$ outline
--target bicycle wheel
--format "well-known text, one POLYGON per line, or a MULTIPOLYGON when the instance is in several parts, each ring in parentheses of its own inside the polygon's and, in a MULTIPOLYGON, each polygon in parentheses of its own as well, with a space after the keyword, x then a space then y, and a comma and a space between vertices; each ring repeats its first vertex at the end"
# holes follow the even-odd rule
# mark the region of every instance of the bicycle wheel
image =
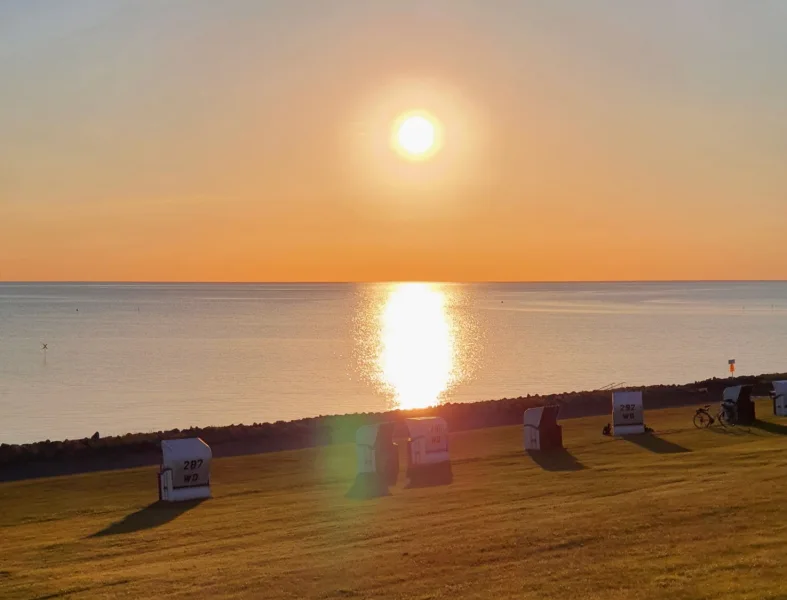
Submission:
POLYGON ((725 428, 729 427, 733 427, 737 424, 734 421, 730 420, 728 416, 727 411, 720 411, 717 417, 720 424, 725 428))
POLYGON ((695 428, 706 428, 710 426, 711 419, 709 413, 702 411, 698 411, 694 416, 693 421, 695 428))

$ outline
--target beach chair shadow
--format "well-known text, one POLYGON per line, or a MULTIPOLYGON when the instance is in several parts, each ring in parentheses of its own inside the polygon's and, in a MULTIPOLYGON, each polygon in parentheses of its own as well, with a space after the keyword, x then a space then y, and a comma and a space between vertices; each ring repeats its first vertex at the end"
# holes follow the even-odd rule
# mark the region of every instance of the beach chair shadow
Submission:
POLYGON ((564 449, 550 451, 542 451, 530 450, 526 452, 532 459, 537 464, 543 469, 549 471, 579 471, 588 468, 569 452, 564 449))
POLYGON ((121 535, 154 528, 161 526, 172 521, 181 515, 202 503, 205 499, 196 499, 198 500, 171 503, 158 501, 143 508, 133 513, 95 533, 87 537, 92 538, 114 535, 121 535))
POLYGON ((404 488, 409 489, 433 487, 449 485, 453 482, 453 473, 450 461, 436 464, 426 468, 418 469, 408 473, 406 477, 404 488))
POLYGON ((690 452, 690 450, 680 445, 661 438, 654 434, 649 433, 634 435, 622 437, 627 441, 632 443, 652 452, 660 454, 683 453, 690 452))
POLYGON ((765 421, 764 421, 758 419, 751 423, 752 428, 778 435, 787 435, 787 425, 765 421))

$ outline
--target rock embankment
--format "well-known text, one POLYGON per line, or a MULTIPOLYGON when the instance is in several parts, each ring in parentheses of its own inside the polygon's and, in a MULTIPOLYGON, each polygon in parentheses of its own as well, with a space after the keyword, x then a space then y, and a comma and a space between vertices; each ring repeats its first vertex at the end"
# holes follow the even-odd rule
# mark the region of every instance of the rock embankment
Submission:
MULTIPOLYGON (((524 410, 539 405, 560 404, 560 419, 606 414, 610 411, 610 391, 587 391, 547 395, 540 395, 470 403, 449 403, 427 409, 314 417, 294 421, 183 429, 105 437, 96 434, 79 440, 49 441, 18 445, 0 444, 0 481, 5 481, 158 464, 160 457, 160 440, 181 437, 200 437, 210 445, 216 457, 279 451, 353 442, 356 431, 361 425, 416 416, 440 416, 447 420, 450 432, 500 426, 522 424, 524 410)), ((643 390, 645 410, 720 401, 722 389, 730 385, 753 384, 755 395, 767 395, 774 380, 787 379, 787 375, 775 375, 714 379, 683 385, 665 385, 634 388, 643 390)))

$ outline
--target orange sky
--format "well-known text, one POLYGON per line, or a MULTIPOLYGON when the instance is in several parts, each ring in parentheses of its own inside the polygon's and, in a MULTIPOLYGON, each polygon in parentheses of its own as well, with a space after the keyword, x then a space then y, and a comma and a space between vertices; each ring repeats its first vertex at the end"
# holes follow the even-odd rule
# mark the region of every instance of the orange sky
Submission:
POLYGON ((781 73, 787 68, 787 33, 779 30, 787 11, 780 3, 737 4, 702 0, 692 3, 601 0, 590 4, 468 0, 359 3, 351 0, 323 3, 307 0, 145 3, 122 0, 83 0, 35 5, 16 0, 0 7, 0 236, 0 280, 162 280, 179 281, 763 279, 787 278, 787 246, 779 241, 787 227, 787 94, 781 73), (388 148, 390 124, 402 111, 428 109, 444 128, 444 148, 431 161, 409 164, 388 148))

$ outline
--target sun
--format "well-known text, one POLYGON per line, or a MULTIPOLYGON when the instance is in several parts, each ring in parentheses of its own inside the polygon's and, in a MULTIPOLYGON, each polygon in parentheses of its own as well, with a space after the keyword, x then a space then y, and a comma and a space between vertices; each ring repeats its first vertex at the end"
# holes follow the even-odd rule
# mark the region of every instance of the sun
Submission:
POLYGON ((434 154, 439 148, 440 127, 436 119, 427 113, 421 112, 411 112, 400 116, 394 123, 392 133, 392 146, 400 154, 406 158, 413 160, 420 160, 428 158, 434 154))
POLYGON ((411 154, 418 155, 425 153, 434 145, 435 137, 435 130, 433 124, 426 118, 422 116, 413 116, 405 119, 398 128, 397 135, 397 142, 405 151, 411 154))

